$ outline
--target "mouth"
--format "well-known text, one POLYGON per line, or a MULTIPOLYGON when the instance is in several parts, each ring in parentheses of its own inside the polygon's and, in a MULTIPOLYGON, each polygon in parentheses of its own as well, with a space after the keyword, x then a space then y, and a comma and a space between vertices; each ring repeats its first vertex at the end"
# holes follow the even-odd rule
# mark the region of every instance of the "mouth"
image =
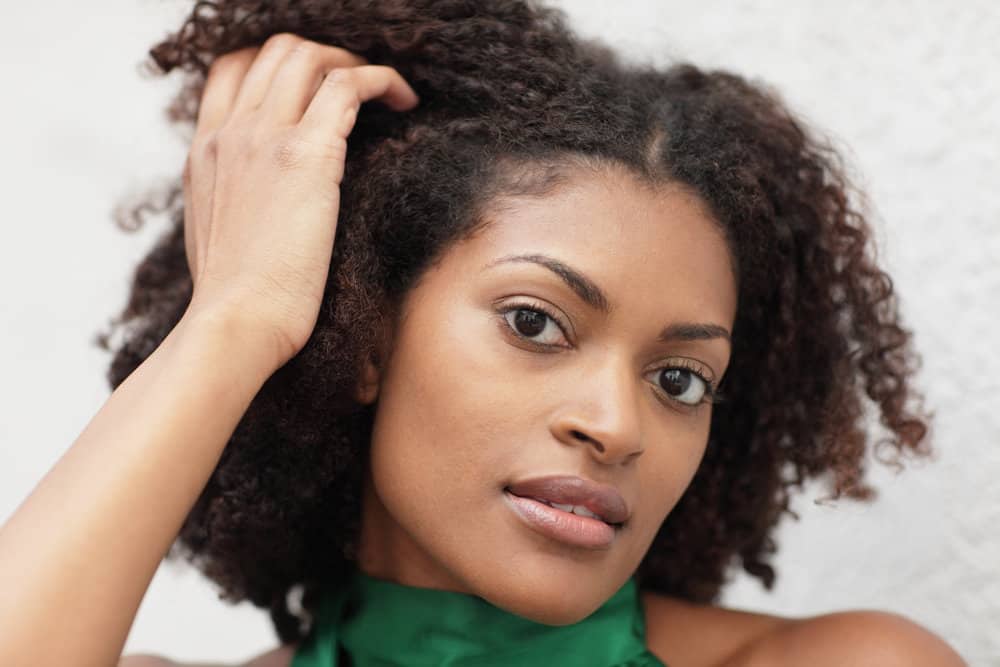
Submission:
POLYGON ((541 498, 526 496, 521 496, 512 492, 509 487, 504 489, 506 493, 515 497, 534 501, 545 505, 558 511, 603 522, 613 528, 621 528, 624 522, 611 522, 596 514, 583 505, 578 505, 558 503, 541 498))
MULTIPOLYGON (((529 529, 545 537, 570 546, 594 550, 606 550, 610 548, 618 535, 625 521, 610 522, 582 503, 562 503, 543 497, 521 495, 509 486, 504 489, 504 498, 507 504, 529 529)), ((624 510, 612 509, 610 513, 619 518, 624 510)), ((601 504, 590 501, 586 504, 593 506, 601 504)))

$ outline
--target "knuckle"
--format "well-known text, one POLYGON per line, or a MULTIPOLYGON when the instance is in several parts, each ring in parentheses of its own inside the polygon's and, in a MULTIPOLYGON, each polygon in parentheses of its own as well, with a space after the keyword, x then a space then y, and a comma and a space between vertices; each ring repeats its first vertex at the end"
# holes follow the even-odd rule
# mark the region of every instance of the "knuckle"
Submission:
POLYGON ((286 52, 297 47, 300 43, 305 41, 301 37, 289 32, 280 32, 269 37, 265 42, 262 48, 268 51, 286 52))
POLYGON ((333 67, 327 74, 325 78, 325 83, 333 85, 348 83, 354 83, 355 77, 352 68, 338 67, 333 67))
POLYGON ((237 52, 229 52, 217 57, 210 65, 208 72, 209 77, 217 76, 233 66, 237 60, 237 52))
POLYGON ((379 80, 396 77, 401 77, 393 67, 384 65, 370 65, 365 67, 366 73, 374 79, 379 80))
POLYGON ((333 136, 325 143, 326 157, 339 162, 343 162, 346 160, 348 144, 346 138, 339 136, 333 136))
POLYGON ((254 47, 248 47, 222 54, 213 60, 208 70, 209 76, 213 75, 217 75, 239 66, 245 61, 252 58, 258 49, 254 47))
POLYGON ((319 53, 319 46, 313 42, 305 40, 302 40, 291 47, 289 54, 301 59, 312 60, 318 59, 319 53))
POLYGON ((329 71, 323 81, 323 86, 339 89, 343 92, 349 93, 347 102, 360 106, 361 102, 359 88, 355 71, 351 68, 335 68, 329 71))

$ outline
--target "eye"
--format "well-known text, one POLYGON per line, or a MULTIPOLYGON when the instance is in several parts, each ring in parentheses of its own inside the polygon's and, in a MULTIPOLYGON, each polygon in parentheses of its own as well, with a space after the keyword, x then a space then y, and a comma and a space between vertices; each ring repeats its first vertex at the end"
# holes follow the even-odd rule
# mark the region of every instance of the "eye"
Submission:
MULTIPOLYGON (((715 403, 723 400, 711 379, 711 372, 702 369, 694 360, 678 359, 672 363, 653 370, 657 377, 654 382, 657 392, 666 396, 668 400, 692 407, 704 402, 715 403)), ((508 305, 498 311, 506 327, 515 336, 541 348, 567 347, 554 341, 567 339, 565 327, 558 316, 542 304, 530 304, 523 303, 508 305)))
POLYGON ((556 315, 540 304, 514 304, 503 309, 500 313, 506 324, 515 335, 532 343, 549 347, 558 346, 558 340, 566 338, 564 331, 556 315))
POLYGON ((705 402, 717 402, 717 393, 712 383, 703 372, 695 368, 688 366, 688 362, 659 368, 655 372, 657 376, 656 385, 659 390, 673 400, 686 405, 693 406, 705 402))

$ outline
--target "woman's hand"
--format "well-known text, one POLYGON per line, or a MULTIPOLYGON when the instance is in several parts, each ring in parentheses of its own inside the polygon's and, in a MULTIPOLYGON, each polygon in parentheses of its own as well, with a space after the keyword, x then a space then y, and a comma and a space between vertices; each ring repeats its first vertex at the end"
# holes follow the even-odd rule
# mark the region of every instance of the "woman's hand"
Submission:
POLYGON ((337 221, 347 141, 362 101, 379 100, 395 111, 411 109, 419 102, 416 94, 395 69, 374 65, 347 51, 284 33, 270 37, 262 47, 244 49, 220 56, 210 68, 200 106, 195 135, 184 170, 185 248, 195 288, 188 312, 222 312, 255 329, 269 345, 274 343, 276 369, 301 350, 314 329, 328 275, 337 221))

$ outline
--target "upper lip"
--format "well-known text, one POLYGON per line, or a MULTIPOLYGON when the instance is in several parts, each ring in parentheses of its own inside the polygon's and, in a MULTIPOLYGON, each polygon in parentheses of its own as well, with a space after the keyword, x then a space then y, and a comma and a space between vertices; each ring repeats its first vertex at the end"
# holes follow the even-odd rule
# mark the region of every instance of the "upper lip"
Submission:
POLYGON ((584 507, 610 524, 620 524, 630 517, 630 511, 622 495, 613 487, 576 476, 566 475, 556 475, 529 479, 516 482, 506 487, 509 492, 515 495, 547 501, 551 503, 566 504, 584 507))

